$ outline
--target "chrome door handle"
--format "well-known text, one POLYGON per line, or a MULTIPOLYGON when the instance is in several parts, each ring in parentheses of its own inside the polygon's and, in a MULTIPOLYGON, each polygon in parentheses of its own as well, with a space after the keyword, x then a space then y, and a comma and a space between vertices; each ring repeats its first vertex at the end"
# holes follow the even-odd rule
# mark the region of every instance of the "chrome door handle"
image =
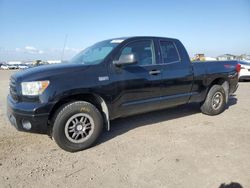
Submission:
POLYGON ((153 70, 148 72, 150 73, 148 74, 153 75, 157 75, 161 73, 161 71, 159 70, 153 70))

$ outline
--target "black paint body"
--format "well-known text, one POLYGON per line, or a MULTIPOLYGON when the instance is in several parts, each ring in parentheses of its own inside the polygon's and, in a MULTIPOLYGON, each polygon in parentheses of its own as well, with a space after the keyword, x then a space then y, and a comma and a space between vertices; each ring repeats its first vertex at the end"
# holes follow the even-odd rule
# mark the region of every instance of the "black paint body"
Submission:
POLYGON ((48 133, 48 124, 52 114, 62 101, 77 96, 99 96, 106 102, 109 112, 109 119, 113 119, 126 116, 170 107, 193 102, 203 102, 212 83, 217 79, 222 79, 227 80, 229 84, 230 94, 236 90, 238 85, 238 74, 235 68, 237 61, 203 62, 195 62, 191 63, 188 55, 184 47, 180 41, 176 39, 153 37, 132 37, 126 39, 115 48, 100 64, 88 66, 80 64, 70 64, 70 63, 51 65, 45 65, 18 72, 11 77, 10 84, 10 93, 8 96, 8 114, 15 117, 15 122, 11 120, 18 130, 27 131, 23 129, 21 124, 23 120, 29 120, 32 125, 32 129, 27 132, 48 133), (142 66, 135 65, 115 66, 113 63, 114 58, 124 45, 132 41, 145 40, 153 40, 155 53, 155 64, 142 66), (50 84, 43 94, 37 97, 26 97, 21 95, 21 82, 34 81, 40 80, 49 80, 50 84), (160 40, 174 41, 180 57, 180 61, 168 64, 163 64, 159 43, 160 40), (153 70, 159 70, 160 74, 152 75, 148 73, 153 70), (108 79, 103 81, 98 80, 101 77, 108 77, 108 79))

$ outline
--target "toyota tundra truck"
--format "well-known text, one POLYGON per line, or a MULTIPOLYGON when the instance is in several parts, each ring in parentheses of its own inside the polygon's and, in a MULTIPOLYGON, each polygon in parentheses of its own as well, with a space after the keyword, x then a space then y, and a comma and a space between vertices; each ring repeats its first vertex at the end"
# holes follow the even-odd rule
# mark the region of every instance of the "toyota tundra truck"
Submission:
POLYGON ((54 139, 58 146, 67 151, 74 152, 88 148, 94 145, 104 128, 110 131, 110 121, 114 119, 161 109, 168 108, 189 103, 198 103, 202 113, 213 116, 219 114, 225 110, 230 95, 235 92, 238 86, 238 75, 241 68, 239 63, 235 61, 191 62, 188 54, 182 43, 178 39, 158 37, 128 37, 126 38, 116 38, 99 42, 85 49, 68 62, 54 65, 45 65, 18 72, 11 76, 7 100, 8 108, 8 117, 11 123, 18 131, 47 134, 54 139))

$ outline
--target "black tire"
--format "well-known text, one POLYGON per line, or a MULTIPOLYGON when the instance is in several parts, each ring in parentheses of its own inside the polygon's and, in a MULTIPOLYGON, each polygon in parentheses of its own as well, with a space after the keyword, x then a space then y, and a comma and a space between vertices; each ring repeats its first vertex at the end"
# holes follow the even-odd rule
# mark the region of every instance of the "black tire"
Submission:
POLYGON ((227 98, 226 100, 226 96, 227 97, 226 93, 224 89, 221 85, 213 85, 210 89, 207 95, 205 101, 201 104, 201 108, 202 113, 209 115, 217 115, 221 113, 225 110, 227 98), (216 106, 218 101, 219 101, 218 106, 216 106), (218 97, 219 95, 219 99, 218 97))
POLYGON ((61 108, 56 115, 54 123, 52 132, 52 136, 59 147, 65 150, 70 152, 74 152, 86 149, 93 145, 97 140, 101 133, 103 129, 103 122, 102 115, 96 107, 90 103, 82 101, 78 101, 76 102, 68 103, 61 108), (79 125, 82 130, 78 130, 79 125), (77 136, 73 136, 73 134, 77 134, 77 136), (78 139, 79 136, 81 140, 78 139))

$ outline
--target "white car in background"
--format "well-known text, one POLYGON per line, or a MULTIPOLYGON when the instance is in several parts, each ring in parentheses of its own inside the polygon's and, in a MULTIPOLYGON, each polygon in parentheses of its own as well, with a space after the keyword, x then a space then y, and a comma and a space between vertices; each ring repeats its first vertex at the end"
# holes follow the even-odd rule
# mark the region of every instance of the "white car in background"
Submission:
POLYGON ((16 64, 9 64, 7 65, 9 69, 18 69, 18 65, 16 64))
POLYGON ((246 61, 242 61, 240 62, 239 62, 241 66, 241 69, 239 75, 239 79, 240 81, 249 80, 250 82, 250 62, 246 61))
POLYGON ((25 69, 29 68, 27 65, 23 64, 19 64, 18 67, 18 69, 25 69))
POLYGON ((2 66, 1 64, 1 69, 6 70, 10 69, 9 68, 9 66, 5 64, 3 64, 2 66))

